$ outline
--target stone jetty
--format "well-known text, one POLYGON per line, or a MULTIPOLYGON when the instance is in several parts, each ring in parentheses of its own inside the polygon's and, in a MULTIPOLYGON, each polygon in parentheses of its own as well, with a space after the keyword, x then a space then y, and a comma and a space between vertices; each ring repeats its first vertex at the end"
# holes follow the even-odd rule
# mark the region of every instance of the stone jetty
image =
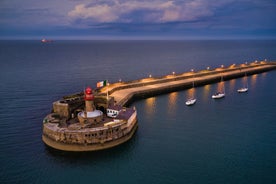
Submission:
POLYGON ((204 70, 198 71, 194 71, 192 70, 188 72, 180 74, 172 74, 158 78, 154 78, 150 76, 146 78, 138 80, 126 82, 121 82, 110 84, 108 86, 101 89, 100 92, 106 94, 108 89, 109 96, 114 97, 114 99, 118 105, 125 106, 129 104, 134 100, 138 98, 143 98, 156 95, 190 88, 194 85, 195 87, 217 82, 221 81, 221 79, 226 80, 242 77, 246 75, 251 75, 260 73, 276 69, 276 62, 259 61, 255 61, 255 62, 237 65, 234 64, 230 66, 226 67, 222 65, 218 68, 212 69, 208 68, 204 70))

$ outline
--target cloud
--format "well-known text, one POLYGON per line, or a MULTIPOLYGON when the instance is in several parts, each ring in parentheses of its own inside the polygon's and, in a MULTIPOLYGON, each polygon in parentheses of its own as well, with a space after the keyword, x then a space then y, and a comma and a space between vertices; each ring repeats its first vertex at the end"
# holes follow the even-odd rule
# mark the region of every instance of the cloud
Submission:
POLYGON ((225 0, 217 2, 216 0, 188 0, 184 1, 168 0, 139 1, 137 0, 131 1, 117 0, 113 0, 109 1, 95 1, 89 4, 79 4, 74 7, 74 9, 69 12, 68 15, 72 20, 84 20, 93 23, 158 23, 177 22, 196 21, 202 18, 207 17, 214 15, 214 11, 218 8, 223 6, 233 1, 234 0, 225 0))

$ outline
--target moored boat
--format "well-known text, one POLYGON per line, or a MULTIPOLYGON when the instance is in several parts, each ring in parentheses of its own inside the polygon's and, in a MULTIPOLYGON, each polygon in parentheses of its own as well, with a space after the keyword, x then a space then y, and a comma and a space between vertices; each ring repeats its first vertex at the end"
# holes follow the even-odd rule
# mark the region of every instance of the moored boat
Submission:
POLYGON ((186 105, 189 106, 190 106, 196 103, 196 99, 194 97, 193 99, 189 99, 186 101, 186 105))
POLYGON ((225 97, 225 90, 224 83, 222 83, 223 81, 223 76, 221 76, 221 82, 223 86, 223 92, 217 91, 219 92, 217 92, 213 95, 212 96, 213 99, 219 99, 225 97))
POLYGON ((215 99, 219 99, 225 97, 225 93, 219 92, 215 93, 217 94, 212 95, 212 98, 215 99))
POLYGON ((246 87, 245 87, 238 89, 237 92, 242 93, 249 91, 248 90, 248 88, 246 87))

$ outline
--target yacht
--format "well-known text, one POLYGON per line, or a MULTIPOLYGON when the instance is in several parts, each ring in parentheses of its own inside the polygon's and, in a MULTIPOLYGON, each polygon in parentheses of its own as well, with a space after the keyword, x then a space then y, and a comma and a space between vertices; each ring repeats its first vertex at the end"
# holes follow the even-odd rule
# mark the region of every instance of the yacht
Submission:
POLYGON ((219 99, 225 97, 225 93, 219 92, 215 93, 217 94, 212 95, 212 98, 215 99, 219 99))
POLYGON ((239 89, 238 88, 237 92, 242 93, 249 91, 248 90, 248 88, 247 87, 243 87, 239 89))
MULTIPOLYGON (((223 92, 217 92, 213 95, 212 96, 213 99, 219 99, 225 97, 225 88, 223 83, 223 92)), ((221 76, 221 82, 223 82, 223 76, 221 76)))
POLYGON ((189 106, 190 106, 196 103, 196 99, 194 98, 190 99, 189 98, 186 102, 186 105, 189 106))
POLYGON ((238 89, 237 92, 242 93, 249 91, 248 90, 248 85, 246 73, 245 74, 246 79, 245 77, 246 82, 246 86, 245 84, 244 87, 238 89))

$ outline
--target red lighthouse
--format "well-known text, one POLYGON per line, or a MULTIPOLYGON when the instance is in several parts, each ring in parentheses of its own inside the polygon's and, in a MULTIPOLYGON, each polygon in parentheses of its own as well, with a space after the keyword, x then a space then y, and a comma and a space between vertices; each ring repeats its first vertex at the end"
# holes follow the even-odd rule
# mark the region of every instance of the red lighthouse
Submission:
POLYGON ((99 110, 96 110, 96 109, 94 105, 94 97, 92 88, 88 87, 87 87, 84 92, 85 108, 85 110, 79 113, 78 114, 78 118, 80 122, 83 126, 88 123, 92 124, 96 124, 102 121, 103 116, 103 112, 99 110))
POLYGON ((85 90, 84 98, 85 102, 85 106, 86 112, 91 112, 95 110, 93 100, 94 102, 94 96, 92 92, 92 89, 89 87, 88 86, 85 90))

